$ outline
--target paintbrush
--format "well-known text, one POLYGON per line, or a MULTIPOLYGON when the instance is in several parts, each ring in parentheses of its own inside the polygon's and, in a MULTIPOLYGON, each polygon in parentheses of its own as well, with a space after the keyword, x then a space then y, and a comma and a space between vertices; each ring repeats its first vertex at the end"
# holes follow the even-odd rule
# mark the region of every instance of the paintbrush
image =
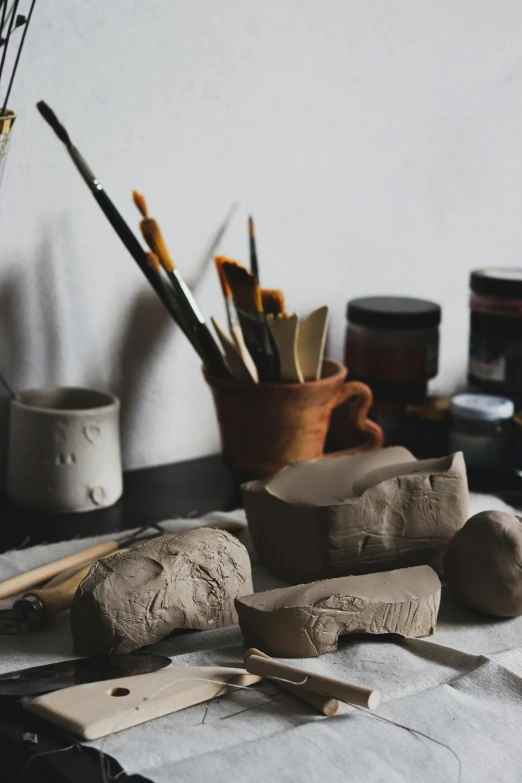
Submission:
MULTIPOLYGON (((2 109, 0 111, 0 116, 5 113, 14 81, 18 67, 25 40, 31 20, 35 4, 35 0, 32 1, 27 18, 21 16, 21 20, 17 19, 15 24, 15 28, 24 24, 25 24, 24 30, 20 42, 11 74, 11 76, 5 96, 2 109)), ((5 45, 7 49, 7 41, 5 45)))
POLYGON ((256 280, 259 284, 259 272, 256 245, 255 233, 253 217, 249 215, 248 222, 249 239, 250 261, 250 269, 256 280))
MULTIPOLYGON (((147 261, 145 252, 136 238, 108 196, 103 187, 72 142, 65 128, 59 121, 54 113, 44 101, 40 101, 37 105, 38 110, 65 146, 76 167, 105 215, 124 244, 173 318, 177 320, 176 314, 172 306, 172 302, 165 289, 161 284, 161 279, 147 261)), ((205 362, 209 371, 219 376, 230 377, 229 371, 219 349, 215 345, 216 351, 205 357, 205 362)))
POLYGON ((270 314, 276 316, 286 314, 284 296, 282 291, 277 289, 269 289, 261 288, 261 294, 263 309, 266 315, 270 314))
POLYGON ((225 261, 222 266, 226 280, 231 290, 246 345, 257 367, 260 382, 276 382, 279 378, 279 365, 276 347, 267 324, 265 314, 263 310, 260 290, 254 275, 241 265, 233 261, 225 261))
POLYGON ((212 366, 216 364, 219 359, 224 363, 222 355, 191 292, 174 263, 169 253, 157 221, 149 216, 147 206, 144 197, 136 191, 133 191, 133 199, 143 217, 140 223, 140 227, 143 237, 150 248, 157 257, 170 282, 175 301, 178 306, 182 321, 187 329, 191 331, 200 347, 203 356, 211 356, 211 362, 204 361, 208 370, 212 373, 212 366))
POLYGON ((223 293, 230 332, 234 341, 236 347, 241 356, 243 362, 247 368, 252 380, 257 383, 259 379, 256 366, 245 343, 244 337, 232 296, 232 292, 226 278, 223 268, 223 264, 230 259, 221 256, 215 258, 214 261, 223 293))

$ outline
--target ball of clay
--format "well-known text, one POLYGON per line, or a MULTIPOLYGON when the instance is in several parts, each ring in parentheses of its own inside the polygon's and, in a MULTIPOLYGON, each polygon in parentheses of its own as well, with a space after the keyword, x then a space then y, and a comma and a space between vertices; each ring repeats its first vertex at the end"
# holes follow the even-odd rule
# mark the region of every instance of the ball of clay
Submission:
POLYGON ((448 583, 455 597, 470 608, 480 612, 501 617, 510 617, 522 615, 522 518, 500 511, 485 511, 472 516, 455 535, 447 546, 444 556, 444 572, 448 583))
POLYGON ((209 528, 199 528, 176 535, 162 536, 97 562, 78 588, 71 610, 71 628, 75 652, 86 654, 126 653, 160 640, 176 629, 204 629, 224 627, 238 622, 233 599, 252 591, 251 566, 247 550, 238 540, 225 531, 209 528))

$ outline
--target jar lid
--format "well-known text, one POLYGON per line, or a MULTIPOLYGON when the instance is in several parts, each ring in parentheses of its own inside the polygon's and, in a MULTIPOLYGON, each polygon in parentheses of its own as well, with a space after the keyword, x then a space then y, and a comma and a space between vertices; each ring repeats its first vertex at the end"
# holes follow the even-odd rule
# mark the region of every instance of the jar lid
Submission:
POLYGON ((522 297, 522 267, 490 267, 472 271, 470 277, 470 287, 473 292, 486 295, 514 298, 522 297))
POLYGON ((347 308, 347 317, 350 322, 371 327, 404 330, 412 330, 439 326, 441 319, 441 307, 437 304, 429 301, 407 297, 375 296, 355 299, 350 301, 347 308))
POLYGON ((450 411, 455 417, 463 419, 479 421, 493 421, 506 420, 512 418, 514 414, 514 403, 508 398, 483 394, 459 394, 453 397, 451 402, 450 411))

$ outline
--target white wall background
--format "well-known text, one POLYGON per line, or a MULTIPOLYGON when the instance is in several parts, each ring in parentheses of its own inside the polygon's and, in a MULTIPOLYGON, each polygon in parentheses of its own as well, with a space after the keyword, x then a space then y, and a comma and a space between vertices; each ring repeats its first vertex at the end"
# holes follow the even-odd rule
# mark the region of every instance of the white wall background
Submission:
MULTIPOLYGON (((179 267, 189 278, 196 273, 208 242, 233 200, 241 203, 220 250, 241 260, 247 260, 246 214, 254 211, 263 284, 285 290, 290 307, 303 312, 326 302, 332 307, 331 354, 340 356, 346 300, 358 295, 392 293, 430 297, 444 305, 441 371, 436 388, 451 389, 464 378, 467 346, 467 286, 469 269, 488 264, 519 264, 522 241, 522 4, 514 0, 368 0, 221 0, 91 1, 38 0, 11 104, 18 116, 0 195, 0 366, 18 388, 47 384, 87 384, 110 387, 124 398, 126 467, 181 460, 217 451, 218 435, 209 393, 202 380, 197 357, 149 293, 146 282, 108 224, 56 138, 33 106, 42 97, 52 106, 126 218, 135 227, 139 218, 129 196, 133 187, 145 193, 152 213, 159 219, 179 267)), ((205 313, 224 313, 214 268, 208 267, 195 292, 205 313)))

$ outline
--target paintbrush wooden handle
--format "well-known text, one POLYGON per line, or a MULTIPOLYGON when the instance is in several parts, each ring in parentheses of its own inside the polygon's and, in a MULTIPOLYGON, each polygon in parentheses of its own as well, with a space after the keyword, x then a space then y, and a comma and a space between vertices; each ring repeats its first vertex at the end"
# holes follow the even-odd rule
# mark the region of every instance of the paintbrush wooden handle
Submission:
MULTIPOLYGON (((339 703, 337 699, 316 694, 306 690, 302 687, 278 680, 276 680, 277 686, 288 692, 295 697, 311 706, 325 716, 332 716, 339 710, 339 703)), ((245 654, 245 666, 247 669, 247 658, 253 655, 270 660, 274 660, 256 648, 250 648, 245 654)))
POLYGON ((0 583, 0 599, 9 597, 29 589, 72 567, 84 565, 89 560, 94 560, 116 551, 118 547, 118 541, 113 540, 96 545, 59 559, 10 578, 0 583))
POLYGON ((303 670, 293 666, 262 657, 256 654, 255 648, 252 648, 245 657, 245 667, 249 672, 264 677, 276 679, 280 678, 297 687, 303 687, 306 691, 372 709, 376 708, 380 701, 380 693, 373 689, 360 686, 326 676, 303 670))

